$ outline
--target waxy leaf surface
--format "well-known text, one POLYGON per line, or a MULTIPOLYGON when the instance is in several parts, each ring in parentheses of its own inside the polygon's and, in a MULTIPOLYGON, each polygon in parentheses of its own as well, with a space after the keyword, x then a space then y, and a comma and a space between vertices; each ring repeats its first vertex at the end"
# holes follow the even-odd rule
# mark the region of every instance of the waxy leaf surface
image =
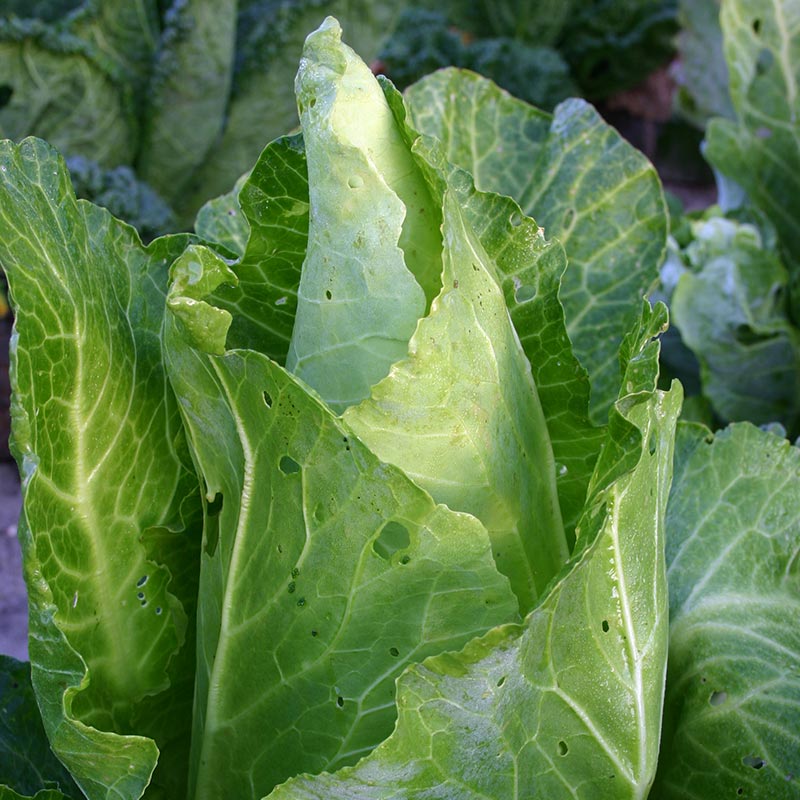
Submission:
POLYGON ((357 760, 390 734, 395 719, 394 680, 407 664, 463 644, 497 624, 518 618, 517 601, 493 561, 489 536, 477 519, 439 506, 400 471, 381 462, 301 383, 261 353, 237 349, 212 357, 218 346, 217 325, 226 313, 180 291, 210 292, 233 275, 222 261, 190 250, 176 262, 169 306, 177 312, 168 333, 168 365, 209 503, 201 572, 198 663, 191 797, 258 796, 300 771, 331 769, 357 760), (197 265, 204 266, 201 280, 189 280, 197 265))
POLYGON ((0 143, 0 218, 5 232, 0 243, 0 256, 16 311, 11 373, 14 392, 13 447, 23 480, 23 505, 19 528, 29 599, 32 677, 50 744, 89 798, 138 798, 151 779, 159 748, 177 748, 171 770, 152 779, 170 794, 182 791, 191 689, 191 675, 183 671, 179 651, 194 630, 190 617, 197 586, 184 546, 194 538, 183 528, 198 484, 186 465, 189 460, 178 411, 163 368, 160 340, 168 264, 184 249, 186 237, 165 238, 144 249, 133 229, 113 219, 106 211, 74 199, 64 162, 42 141, 27 139, 19 145, 0 143))
POLYGON ((700 425, 681 426, 676 449, 675 477, 667 515, 667 550, 670 603, 670 651, 662 753, 656 796, 666 798, 739 796, 788 800, 800 792, 800 741, 797 723, 800 709, 800 450, 783 439, 742 422, 713 435, 700 425))
POLYGON ((576 555, 523 625, 500 626, 456 654, 437 656, 409 669, 398 682, 398 724, 392 736, 359 764, 336 773, 291 780, 271 794, 272 800, 427 798, 594 797, 645 798, 655 772, 667 646, 667 595, 664 568, 663 522, 670 481, 675 420, 680 408, 680 388, 666 394, 652 393, 654 349, 644 341, 628 372, 634 391, 614 406, 621 425, 611 426, 607 452, 634 459, 633 469, 618 471, 610 484, 599 479, 582 520, 576 555), (615 441, 615 433, 624 431, 624 438, 615 441))
POLYGON ((545 237, 561 240, 569 262, 559 291, 576 357, 589 373, 592 388, 591 407, 592 420, 602 423, 616 397, 620 376, 617 354, 623 336, 634 321, 642 297, 655 281, 666 243, 667 221, 663 196, 655 170, 641 153, 635 150, 584 101, 572 99, 558 106, 552 116, 511 97, 482 76, 450 68, 428 76, 406 91, 412 125, 421 132, 434 136, 444 143, 447 158, 473 175, 477 189, 510 196, 544 228, 545 237))

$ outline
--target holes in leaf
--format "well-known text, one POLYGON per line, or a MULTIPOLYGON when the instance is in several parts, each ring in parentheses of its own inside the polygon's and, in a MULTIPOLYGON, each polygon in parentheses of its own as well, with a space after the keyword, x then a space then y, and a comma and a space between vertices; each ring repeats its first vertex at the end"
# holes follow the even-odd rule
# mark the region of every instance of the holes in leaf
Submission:
POLYGON ((557 749, 558 755, 562 757, 567 755, 569 751, 569 748, 567 744, 564 740, 560 740, 557 745, 557 749))
POLYGON ((400 564, 402 565, 406 565, 411 562, 409 561, 411 560, 410 556, 406 554, 407 555, 403 555, 400 559, 400 564))
POLYGON ((756 18, 752 23, 752 29, 755 34, 758 35, 760 34, 761 28, 762 23, 760 18, 756 18))
POLYGON ((727 701, 728 697, 727 692, 723 691, 713 691, 709 698, 709 705, 716 707, 723 705, 727 701))
POLYGON ((304 597, 300 597, 297 602, 297 606, 303 608, 306 604, 306 600, 304 597))
POLYGON ((736 794, 739 795, 743 795, 744 790, 743 789, 742 787, 738 787, 737 790, 736 794))
POLYGON ((273 404, 273 400, 271 396, 268 391, 264 391, 262 395, 263 401, 267 408, 271 409, 273 404))
POLYGON ((13 87, 7 84, 2 84, 4 85, 0 85, 0 108, 6 107, 10 101, 12 97, 14 92, 13 87))
POLYGON ((515 211, 510 215, 509 222, 512 227, 519 227, 522 222, 522 218, 520 212, 515 211))
POLYGON ((137 588, 140 588, 144 586, 147 582, 149 576, 147 575, 143 575, 137 582, 136 584, 137 588))
POLYGON ((357 189, 362 187, 364 183, 363 178, 357 175, 353 175, 348 180, 348 186, 353 189, 357 189))
POLYGON ((207 517, 215 517, 219 515, 222 509, 223 503, 223 494, 218 492, 210 503, 207 504, 206 511, 207 517))
POLYGON ((502 676, 497 682, 496 686, 499 688, 503 686, 506 680, 506 676, 502 676))
POLYGON ((389 650, 390 655, 393 657, 399 657, 400 654, 398 648, 392 646, 389 650))
POLYGON ((536 290, 534 286, 524 284, 517 287, 515 291, 515 299, 517 303, 521 304, 532 300, 536 294, 536 290))
POLYGON ((338 696, 337 699, 336 703, 339 708, 343 708, 344 704, 344 699, 342 696, 338 696))
POLYGON ((656 437, 654 431, 650 436, 648 443, 648 451, 651 456, 655 455, 656 451, 656 437))
POLYGON ((602 631, 605 633, 609 632, 610 627, 609 624, 608 620, 604 619, 601 624, 602 631))
POLYGON ((219 538, 219 517, 223 504, 223 495, 218 492, 212 501, 206 503, 206 522, 204 532, 205 550, 208 556, 213 556, 216 550, 219 538))
POLYGON ((325 296, 327 300, 331 300, 332 298, 332 294, 330 290, 326 290, 325 292, 325 296))
POLYGON ((764 759, 756 756, 748 755, 743 758, 742 762, 744 765, 752 768, 758 770, 764 767, 766 763, 764 759))
POLYGON ((293 594, 296 590, 296 583, 293 581, 288 584, 287 590, 289 594, 293 594))
POLYGON ((143 600, 145 598, 145 594, 141 591, 137 593, 137 597, 139 600, 143 600))
POLYGON ((317 637, 318 635, 318 631, 316 630, 311 630, 311 636, 313 637, 317 637))
POLYGON ((162 613, 162 608, 160 607, 156 607, 155 611, 156 615, 161 615, 162 613))
POLYGON ((388 560, 398 551, 407 548, 410 543, 410 535, 406 527, 398 522, 392 520, 386 523, 372 545, 374 552, 382 558, 388 560))
POLYGON ((288 301, 288 297, 286 296, 281 296, 281 297, 275 300, 274 304, 277 306, 281 306, 285 305, 288 301))
POLYGON ((291 475, 299 472, 301 468, 299 464, 294 459, 287 455, 285 455, 280 459, 279 468, 284 475, 291 475))
POLYGON ((565 212, 562 225, 565 230, 569 231, 575 222, 576 212, 574 208, 568 208, 565 212))
POLYGON ((774 55, 768 48, 762 48, 758 55, 756 62, 756 73, 760 76, 768 72, 773 65, 774 61, 774 55))

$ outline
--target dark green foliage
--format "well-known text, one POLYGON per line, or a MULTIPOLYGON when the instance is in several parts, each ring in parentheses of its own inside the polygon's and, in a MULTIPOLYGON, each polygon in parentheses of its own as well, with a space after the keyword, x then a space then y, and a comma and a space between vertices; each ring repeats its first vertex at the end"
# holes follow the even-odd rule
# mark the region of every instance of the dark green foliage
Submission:
POLYGON ((570 75, 569 67, 558 52, 550 47, 532 46, 511 38, 479 39, 469 47, 465 66, 489 78, 516 97, 541 108, 551 110, 561 101, 580 92, 570 75))
POLYGON ((31 664, 20 662, 8 656, 0 655, 0 798, 5 799, 3 784, 22 794, 32 794, 45 789, 60 789, 78 798, 80 793, 69 774, 52 753, 44 730, 31 683, 31 664))
POLYGON ((570 77, 569 68, 557 51, 549 47, 536 45, 505 36, 487 38, 473 37, 453 26, 450 20, 441 12, 412 6, 401 14, 394 34, 387 39, 379 55, 380 64, 397 87, 404 88, 439 68, 454 66, 471 69, 489 78, 512 94, 530 103, 549 110, 562 100, 580 92, 570 77))
POLYGON ((401 14, 394 35, 387 39, 378 57, 387 73, 398 88, 404 89, 428 73, 449 65, 466 66, 468 47, 462 36, 450 23, 447 17, 441 12, 412 6, 401 14))
POLYGON ((677 15, 677 0, 598 0, 594 2, 583 1, 575 4, 574 12, 567 19, 558 44, 585 96, 594 99, 604 98, 615 92, 635 85, 656 68, 668 62, 674 51, 673 39, 678 30, 677 15))
POLYGON ((121 166, 106 170, 95 162, 81 156, 74 156, 67 161, 76 195, 80 198, 89 200, 108 209, 114 216, 127 222, 137 228, 143 240, 148 241, 175 228, 175 220, 173 212, 163 199, 147 184, 137 179, 135 172, 129 166, 121 166))

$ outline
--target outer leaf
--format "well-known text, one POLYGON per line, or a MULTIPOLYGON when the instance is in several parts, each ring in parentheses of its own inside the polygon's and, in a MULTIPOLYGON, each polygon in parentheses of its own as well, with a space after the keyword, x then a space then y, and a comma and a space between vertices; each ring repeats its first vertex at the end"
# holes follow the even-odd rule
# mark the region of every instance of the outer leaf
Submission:
POLYGON ((679 87, 676 96, 676 105, 681 114, 700 128, 704 128, 711 116, 735 117, 728 87, 729 83, 728 68, 724 57, 722 33, 719 20, 721 0, 679 0, 681 31, 677 40, 680 58, 677 64, 677 79, 679 87))
POLYGON ((800 425, 800 332, 789 321, 786 306, 787 271, 775 253, 765 249, 755 228, 717 217, 693 224, 696 239, 684 252, 692 267, 681 275, 671 301, 674 320, 683 340, 700 362, 704 393, 723 420, 750 420, 757 423, 780 421, 792 430, 800 425))
POLYGON ((101 54, 84 40, 63 31, 56 33, 37 21, 20 22, 1 20, 0 25, 0 72, 3 76, 3 85, 11 88, 11 95, 0 110, 0 137, 18 139, 32 134, 46 138, 64 153, 89 157, 106 167, 132 162, 136 144, 136 123, 130 99, 125 97, 111 72, 103 66, 101 54))
MULTIPOLYGON (((152 707, 146 699, 170 687, 169 665, 184 640, 194 586, 181 545, 191 538, 181 528, 197 483, 184 464, 187 459, 178 413, 161 364, 160 335, 166 265, 185 247, 185 237, 162 239, 144 249, 134 231, 102 210, 74 199, 64 164, 42 141, 26 140, 18 147, 7 141, 0 145, 0 213, 5 234, 0 243, 0 260, 7 274, 16 316, 16 335, 12 346, 13 444, 23 478, 23 508, 19 528, 29 594, 33 683, 52 746, 89 798, 138 798, 149 781, 158 752, 152 739, 128 735, 131 730, 156 738, 161 745, 186 741, 185 722, 191 687, 175 686, 152 707)), ((163 778, 172 797, 182 790, 180 758, 163 778)))
POLYGON ((80 792, 63 766, 53 755, 44 730, 30 680, 30 665, 6 656, 0 656, 0 799, 12 796, 32 795, 41 790, 52 790, 55 797, 64 797, 54 789, 59 787, 77 798, 80 792))
POLYGON ((69 29, 91 44, 103 64, 110 73, 116 76, 121 87, 140 101, 150 79, 154 59, 158 50, 159 18, 159 3, 155 0, 84 0, 79 9, 65 20, 69 29))
POLYGON ((663 520, 670 479, 674 427, 680 404, 680 388, 667 395, 642 393, 621 399, 617 410, 636 431, 635 443, 610 440, 611 449, 638 451, 638 464, 608 485, 599 486, 586 511, 584 545, 523 626, 504 626, 469 644, 461 653, 438 656, 408 670, 398 683, 399 720, 394 735, 356 766, 331 775, 295 778, 271 794, 272 799, 441 798, 578 797, 645 798, 655 770, 666 654, 666 589, 663 554, 663 520))
POLYGON ((149 103, 138 168, 140 176, 171 202, 185 199, 185 190, 194 170, 203 164, 211 147, 222 131, 233 72, 237 0, 179 0, 174 2, 167 15, 154 81, 149 90, 149 103))
MULTIPOLYGON (((190 340, 208 350, 216 340, 203 341, 203 318, 219 311, 204 303, 185 305, 182 297, 172 293, 168 304, 198 317, 189 328, 182 321, 168 331, 169 366, 210 503, 201 576, 192 798, 258 796, 302 769, 322 770, 353 762, 390 733, 395 716, 394 679, 406 665, 443 650, 460 647, 472 637, 516 616, 516 599, 494 565, 487 531, 473 518, 437 505, 401 472, 382 463, 302 385, 262 354, 245 350, 229 351, 222 357, 207 356, 189 346, 190 340)), ((175 291, 184 282, 195 258, 191 251, 174 265, 175 291)), ((222 261, 203 274, 209 290, 227 275, 222 261)))
POLYGON ((800 0, 730 0, 723 5, 721 16, 725 54, 729 65, 731 98, 738 120, 734 121, 717 119, 710 124, 707 135, 708 143, 705 154, 714 167, 743 186, 754 204, 766 213, 777 229, 793 275, 793 310, 796 318, 800 318, 800 223, 796 199, 800 193, 800 136, 796 122, 798 107, 798 82, 800 78, 800 0))
POLYGON ((710 797, 796 798, 800 789, 800 742, 797 723, 800 707, 800 578, 798 571, 800 548, 800 451, 782 438, 739 423, 714 436, 700 426, 683 427, 676 456, 676 473, 667 515, 670 604, 670 653, 664 733, 656 796, 665 798, 710 797))
POLYGON ((330 17, 307 39, 297 79, 297 92, 307 154, 311 208, 308 248, 299 287, 297 315, 286 367, 310 384, 338 412, 368 396, 370 387, 386 375, 392 363, 405 356, 409 340, 426 307, 426 298, 435 295, 442 263, 437 208, 403 138, 377 81, 362 60, 341 41, 341 27, 330 17))
POLYGON ((406 92, 412 125, 443 142, 448 160, 473 174, 478 189, 513 196, 525 213, 536 218, 548 237, 558 238, 566 249, 569 267, 563 277, 560 295, 576 356, 589 372, 592 388, 592 420, 603 422, 619 387, 618 347, 625 332, 633 322, 639 301, 656 279, 666 243, 667 223, 666 208, 656 173, 645 157, 632 148, 583 101, 571 100, 556 107, 553 117, 514 99, 483 78, 459 70, 444 70, 420 81, 406 92))
POLYGON ((495 267, 472 228, 464 222, 458 191, 446 190, 444 197, 444 288, 411 339, 408 358, 393 365, 390 375, 373 388, 370 399, 348 409, 343 418, 364 443, 382 459, 397 465, 438 500, 455 510, 471 512, 482 521, 490 533, 497 568, 508 576, 524 613, 530 610, 547 583, 567 561, 568 551, 555 485, 556 473, 549 435, 530 367, 510 319, 495 267))

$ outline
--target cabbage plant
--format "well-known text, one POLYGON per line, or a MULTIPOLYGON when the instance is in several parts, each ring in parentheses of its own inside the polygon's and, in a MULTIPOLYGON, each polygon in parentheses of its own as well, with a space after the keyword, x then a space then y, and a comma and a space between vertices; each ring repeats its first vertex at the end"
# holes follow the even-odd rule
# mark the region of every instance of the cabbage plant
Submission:
POLYGON ((780 616, 796 604, 800 457, 787 441, 744 424, 715 436, 699 426, 677 426, 681 386, 658 390, 658 336, 666 327, 666 310, 642 300, 663 255, 666 233, 664 200, 653 168, 581 101, 568 101, 551 115, 531 109, 469 73, 445 72, 402 96, 342 43, 340 25, 329 17, 307 40, 295 84, 302 132, 270 143, 247 178, 200 213, 195 233, 161 237, 144 247, 134 229, 74 195, 63 160, 40 139, 0 145, 0 255, 15 306, 13 448, 22 473, 24 498, 19 530, 30 603, 30 667, 5 660, 0 721, 0 798, 446 798, 579 797, 714 796, 692 744, 699 734, 721 764, 717 779, 756 796, 787 797, 796 790, 797 629, 780 616), (494 177, 522 179, 523 195, 486 185, 494 177))

